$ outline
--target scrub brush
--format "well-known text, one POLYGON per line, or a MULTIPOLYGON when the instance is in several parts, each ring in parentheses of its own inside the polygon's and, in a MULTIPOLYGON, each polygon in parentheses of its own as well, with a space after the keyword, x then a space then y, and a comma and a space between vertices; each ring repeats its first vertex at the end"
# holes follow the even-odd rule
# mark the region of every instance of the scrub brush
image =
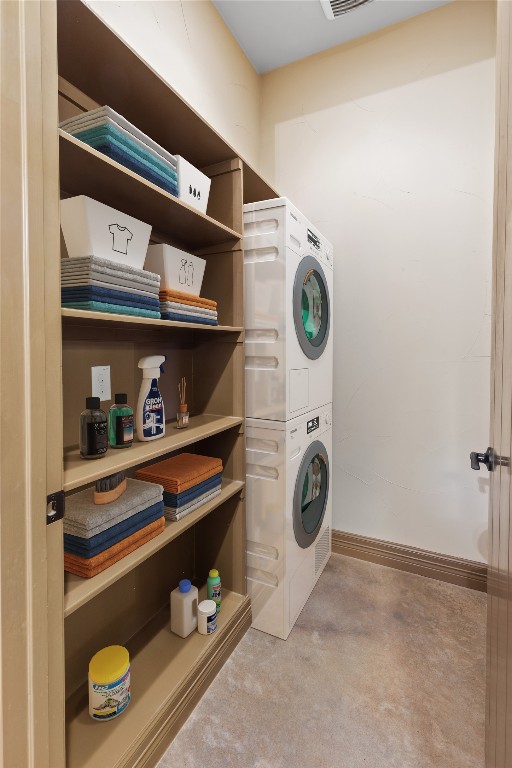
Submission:
POLYGON ((94 503, 98 505, 102 505, 110 503, 116 500, 126 491, 127 485, 126 477, 124 472, 119 472, 103 478, 96 481, 94 495, 94 503))

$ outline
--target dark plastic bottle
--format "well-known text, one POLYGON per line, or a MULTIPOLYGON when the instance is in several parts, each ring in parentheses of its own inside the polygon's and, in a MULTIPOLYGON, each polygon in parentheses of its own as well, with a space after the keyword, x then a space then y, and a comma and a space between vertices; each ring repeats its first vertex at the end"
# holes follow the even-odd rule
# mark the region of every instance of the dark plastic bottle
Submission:
POLYGON ((100 458, 107 452, 108 444, 108 426, 106 413, 100 407, 100 399, 97 397, 88 397, 86 400, 86 409, 80 414, 80 427, 79 438, 80 454, 83 459, 95 459, 100 458))

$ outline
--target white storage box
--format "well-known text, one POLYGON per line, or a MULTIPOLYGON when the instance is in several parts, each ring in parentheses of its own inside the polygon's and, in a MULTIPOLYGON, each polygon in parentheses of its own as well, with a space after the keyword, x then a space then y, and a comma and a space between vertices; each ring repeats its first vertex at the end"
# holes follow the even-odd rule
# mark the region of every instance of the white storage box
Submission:
POLYGON ((207 206, 211 182, 209 178, 181 156, 176 154, 178 179, 178 191, 179 199, 187 203, 201 212, 206 213, 207 206))
POLYGON ((185 292, 199 297, 205 268, 206 261, 184 251, 165 244, 149 245, 144 266, 146 270, 159 274, 161 278, 160 290, 168 289, 185 292))
POLYGON ((151 226, 86 196, 79 196, 61 200, 61 226, 69 257, 95 256, 139 268, 143 268, 145 258, 151 232, 151 226))

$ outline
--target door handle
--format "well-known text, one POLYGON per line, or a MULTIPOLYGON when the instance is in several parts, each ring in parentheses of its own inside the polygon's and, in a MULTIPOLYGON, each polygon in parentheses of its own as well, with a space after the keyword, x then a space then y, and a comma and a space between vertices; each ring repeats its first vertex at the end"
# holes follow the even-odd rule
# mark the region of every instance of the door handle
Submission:
POLYGON ((510 458, 508 457, 499 456, 495 454, 492 447, 488 447, 486 452, 482 454, 483 453, 472 452, 470 453, 471 467, 474 470, 480 470, 480 464, 484 464, 491 473, 497 465, 508 467, 510 466, 510 458))

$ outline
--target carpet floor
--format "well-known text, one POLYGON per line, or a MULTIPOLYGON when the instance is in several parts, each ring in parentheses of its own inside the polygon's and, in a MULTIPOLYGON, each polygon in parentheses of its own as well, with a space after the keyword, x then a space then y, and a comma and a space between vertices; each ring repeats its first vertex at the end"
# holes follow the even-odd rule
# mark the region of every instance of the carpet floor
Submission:
POLYGON ((286 643, 252 629, 244 636, 159 763, 159 768, 371 768, 484 768, 486 594, 333 554, 286 643))

